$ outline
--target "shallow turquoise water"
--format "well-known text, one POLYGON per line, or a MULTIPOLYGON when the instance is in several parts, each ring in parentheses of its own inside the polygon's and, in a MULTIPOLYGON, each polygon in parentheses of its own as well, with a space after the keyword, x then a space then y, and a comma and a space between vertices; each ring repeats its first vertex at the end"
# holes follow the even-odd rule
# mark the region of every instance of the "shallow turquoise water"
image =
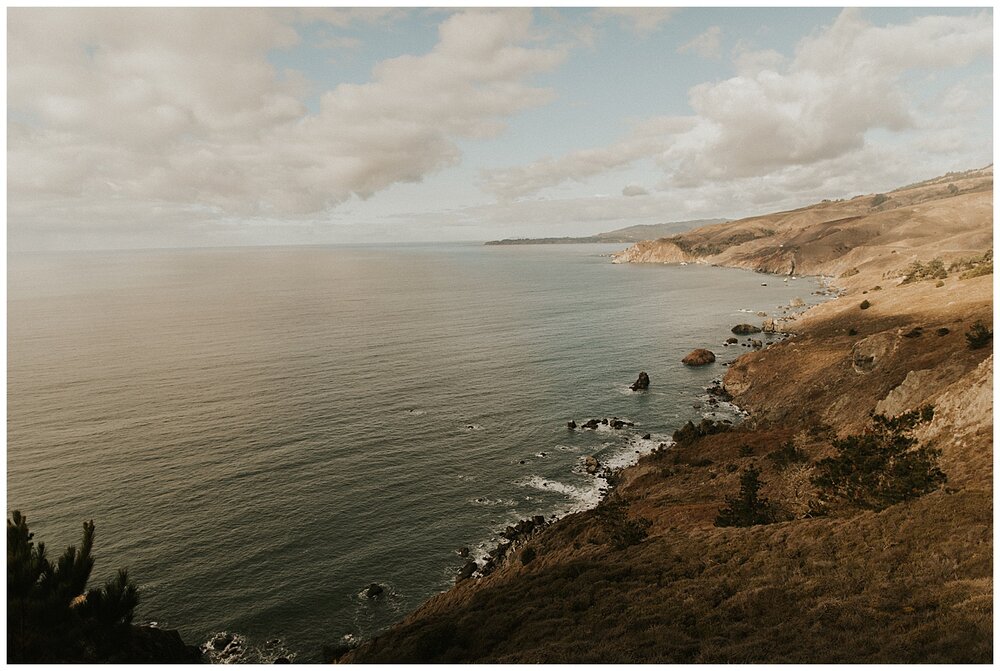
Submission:
POLYGON ((742 311, 770 311, 798 296, 812 304, 815 283, 718 268, 614 265, 603 255, 622 246, 572 245, 497 247, 442 245, 187 250, 11 256, 8 269, 8 508, 25 511, 37 536, 55 549, 78 541, 81 521, 93 518, 98 526, 96 580, 126 564, 141 587, 140 619, 179 629, 189 642, 203 642, 222 630, 246 637, 245 662, 289 653, 299 661, 318 661, 320 647, 347 634, 367 636, 388 625, 449 584, 462 561, 454 551, 465 544, 482 553, 506 524, 534 514, 557 514, 594 503, 599 483, 581 469, 586 454, 622 464, 700 414, 692 406, 740 349, 721 347, 732 324, 761 319, 742 311), (633 431, 567 431, 566 420, 614 416, 637 422, 633 431), (694 370, 678 363, 691 348, 705 346, 720 355, 717 364, 694 370), (385 585, 389 597, 372 602, 358 595, 371 581, 385 585), (641 394, 627 389, 641 369, 649 373, 653 386, 641 394))

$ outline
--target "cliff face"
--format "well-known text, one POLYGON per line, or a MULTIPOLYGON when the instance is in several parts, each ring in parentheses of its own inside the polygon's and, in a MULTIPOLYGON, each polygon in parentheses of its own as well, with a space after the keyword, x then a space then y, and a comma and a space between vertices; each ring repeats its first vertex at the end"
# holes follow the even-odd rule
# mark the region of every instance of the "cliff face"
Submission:
POLYGON ((723 262, 750 268, 822 272, 835 276, 844 293, 789 324, 794 337, 731 361, 717 361, 726 389, 751 417, 737 429, 699 434, 649 456, 620 474, 614 493, 595 510, 568 516, 532 535, 504 566, 486 578, 466 580, 431 600, 397 626, 343 658, 354 662, 802 662, 988 662, 992 657, 992 342, 969 346, 975 322, 992 323, 992 275, 981 255, 992 246, 991 175, 978 171, 893 192, 876 205, 873 196, 712 227, 632 248, 619 260, 723 262), (932 451, 948 482, 919 497, 874 509, 839 502, 817 511, 819 461, 836 453, 832 441, 867 431, 874 411, 895 415, 930 404, 934 415, 912 435, 932 451), (716 515, 741 488, 741 475, 756 467, 776 522, 746 527, 715 527, 716 515), (954 270, 902 278, 912 261, 979 256, 954 270), (704 247, 735 236, 747 238, 705 256, 704 247))
POLYGON ((861 196, 845 201, 829 201, 796 210, 756 217, 700 228, 667 238, 639 243, 615 256, 615 263, 664 263, 697 262, 777 273, 839 276, 850 269, 876 269, 880 273, 899 269, 916 260, 938 256, 947 262, 960 257, 980 253, 992 245, 992 227, 982 225, 992 219, 992 166, 982 169, 957 174, 883 194, 861 196))

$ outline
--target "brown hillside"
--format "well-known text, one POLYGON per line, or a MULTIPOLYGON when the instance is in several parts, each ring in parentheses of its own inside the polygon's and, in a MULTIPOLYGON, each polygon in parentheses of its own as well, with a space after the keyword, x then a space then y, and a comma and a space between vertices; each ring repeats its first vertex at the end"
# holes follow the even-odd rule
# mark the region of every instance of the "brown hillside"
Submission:
POLYGON ((397 626, 345 656, 344 662, 720 662, 983 663, 992 661, 992 341, 974 349, 966 337, 976 322, 992 323, 992 264, 982 253, 992 247, 991 168, 899 189, 877 206, 867 197, 711 227, 631 248, 619 260, 697 260, 788 272, 790 265, 835 276, 843 295, 812 309, 786 327, 795 337, 719 365, 727 389, 751 418, 733 430, 687 439, 646 457, 619 475, 616 489, 597 509, 565 517, 517 544, 501 568, 486 577, 466 580, 431 600, 397 626), (863 433, 875 411, 893 416, 930 404, 935 413, 912 434, 937 454, 936 463, 948 478, 921 496, 875 509, 828 498, 825 512, 815 506, 824 496, 813 480, 821 471, 820 460, 835 454, 833 440, 863 433), (751 466, 757 467, 776 522, 745 527, 715 527, 715 518, 751 466), (911 261, 980 257, 939 277, 903 279, 911 261), (642 519, 649 521, 648 538, 625 533, 642 519), (700 246, 722 247, 703 258, 691 253, 700 246))

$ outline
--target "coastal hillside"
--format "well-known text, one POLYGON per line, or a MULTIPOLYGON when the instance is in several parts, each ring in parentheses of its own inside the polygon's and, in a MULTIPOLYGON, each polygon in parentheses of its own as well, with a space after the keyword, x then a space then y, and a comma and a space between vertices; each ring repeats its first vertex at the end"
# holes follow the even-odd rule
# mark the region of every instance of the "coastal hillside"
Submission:
POLYGON ((706 391, 706 400, 737 403, 750 417, 738 426, 702 421, 696 410, 673 440, 614 477, 615 487, 597 508, 546 524, 526 525, 497 551, 498 568, 478 572, 426 603, 397 626, 339 657, 344 662, 695 663, 989 663, 992 659, 992 171, 989 167, 877 194, 707 227, 634 246, 617 257, 616 262, 709 263, 789 275, 820 274, 830 277, 838 296, 795 317, 787 308, 754 317, 749 326, 791 335, 767 346, 727 332, 703 346, 715 352, 719 383, 706 391))
POLYGON ((561 244, 600 243, 629 243, 638 242, 699 227, 725 222, 725 219, 702 219, 696 220, 650 224, 635 225, 597 234, 591 236, 573 237, 525 238, 513 238, 486 242, 485 245, 561 244))
POLYGON ((922 257, 939 256, 947 262, 992 246, 991 222, 993 166, 950 175, 879 194, 861 195, 848 200, 827 201, 795 210, 747 218, 639 243, 615 257, 616 262, 672 263, 693 262, 752 269, 772 273, 840 276, 848 271, 870 269, 880 274, 898 269, 922 257))

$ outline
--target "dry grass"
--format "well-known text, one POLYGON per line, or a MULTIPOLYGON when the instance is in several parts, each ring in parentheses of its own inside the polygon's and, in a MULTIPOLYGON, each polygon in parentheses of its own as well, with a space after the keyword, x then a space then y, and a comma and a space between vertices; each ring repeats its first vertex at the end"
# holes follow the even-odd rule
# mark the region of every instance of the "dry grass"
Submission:
MULTIPOLYGON (((931 233, 949 208, 953 221, 947 237, 956 248, 982 237, 991 212, 992 171, 900 189, 872 215, 870 196, 742 222, 775 230, 774 235, 736 245, 748 255, 728 262, 766 269, 784 260, 763 250, 776 239, 794 239, 812 246, 813 262, 836 276, 855 266, 860 271, 843 281, 850 295, 814 308, 794 325, 797 337, 743 357, 728 370, 726 387, 753 418, 733 431, 700 437, 675 448, 647 456, 622 474, 615 495, 628 502, 628 518, 651 520, 648 539, 625 547, 616 543, 598 510, 565 517, 528 542, 535 555, 528 565, 514 560, 483 580, 469 580, 426 603, 405 621, 350 654, 345 661, 365 662, 730 663, 989 663, 992 659, 992 346, 969 350, 963 334, 976 320, 992 321, 992 277, 897 285, 883 282, 881 274, 906 266, 913 257, 887 252, 892 244, 933 245, 931 233), (875 513, 840 504, 827 517, 807 518, 816 462, 832 453, 831 440, 863 430, 869 415, 892 392, 895 406, 936 405, 934 420, 914 435, 941 452, 940 465, 949 478, 945 488, 875 513), (781 522, 744 528, 715 528, 712 522, 726 498, 738 492, 740 473, 752 464, 762 470, 763 495, 779 506, 781 522), (841 232, 818 238, 812 224, 842 218, 841 232), (862 290, 886 283, 869 310, 857 310, 862 290), (807 460, 782 458, 779 451, 791 441, 807 460), (922 371, 919 384, 900 386, 912 371, 922 371), (855 364, 858 351, 874 359, 860 370, 855 364)), ((685 234, 691 247, 738 234, 740 221, 685 234)), ((642 248, 650 261, 657 243, 642 248)))

